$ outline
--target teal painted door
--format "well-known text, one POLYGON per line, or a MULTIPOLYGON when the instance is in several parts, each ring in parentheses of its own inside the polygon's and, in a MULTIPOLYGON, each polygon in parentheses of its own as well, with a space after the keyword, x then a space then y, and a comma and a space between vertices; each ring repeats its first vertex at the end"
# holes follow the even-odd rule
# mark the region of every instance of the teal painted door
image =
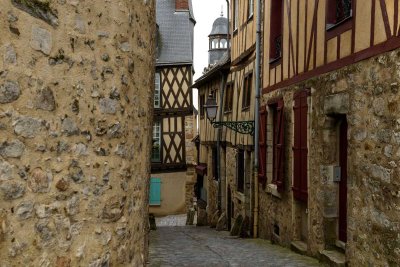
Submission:
POLYGON ((149 196, 150 196, 149 204, 152 205, 161 205, 161 179, 159 178, 151 178, 150 181, 150 192, 149 196))

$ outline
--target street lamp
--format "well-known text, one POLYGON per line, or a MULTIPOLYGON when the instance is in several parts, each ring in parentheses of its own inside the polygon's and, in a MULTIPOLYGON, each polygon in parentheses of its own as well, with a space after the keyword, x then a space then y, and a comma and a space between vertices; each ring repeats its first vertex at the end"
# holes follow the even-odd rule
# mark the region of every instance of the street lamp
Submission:
POLYGON ((223 121, 221 122, 215 121, 217 113, 218 105, 215 98, 214 98, 212 94, 210 94, 204 107, 206 114, 207 118, 210 122, 214 128, 221 128, 225 126, 231 129, 236 132, 243 134, 248 134, 253 135, 255 126, 254 127, 255 122, 253 121, 223 121))

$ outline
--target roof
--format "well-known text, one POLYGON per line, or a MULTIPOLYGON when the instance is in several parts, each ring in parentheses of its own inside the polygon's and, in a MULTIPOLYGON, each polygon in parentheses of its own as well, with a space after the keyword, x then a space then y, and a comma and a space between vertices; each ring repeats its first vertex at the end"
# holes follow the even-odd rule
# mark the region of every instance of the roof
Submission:
POLYGON ((230 68, 231 59, 230 56, 230 52, 231 51, 227 50, 221 59, 214 64, 210 69, 199 78, 198 78, 192 86, 189 87, 194 88, 200 89, 199 88, 200 86, 214 78, 217 74, 218 76, 221 70, 222 71, 229 72, 230 68))
POLYGON ((156 65, 189 64, 193 64, 193 36, 194 26, 196 22, 194 18, 192 0, 189 0, 189 11, 175 11, 175 0, 156 0, 156 19, 158 27, 158 55, 156 65))
POLYGON ((220 17, 216 19, 213 24, 211 34, 210 32, 210 36, 213 35, 224 35, 228 34, 228 19, 224 17, 220 17))

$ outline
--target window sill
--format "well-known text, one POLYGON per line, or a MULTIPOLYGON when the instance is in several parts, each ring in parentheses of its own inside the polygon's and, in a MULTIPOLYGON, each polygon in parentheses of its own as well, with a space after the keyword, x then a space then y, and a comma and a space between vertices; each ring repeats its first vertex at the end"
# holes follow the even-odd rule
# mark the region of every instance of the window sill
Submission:
POLYGON ((232 110, 226 110, 228 111, 224 111, 225 116, 227 114, 231 114, 232 112, 232 110))
POLYGON ((282 199, 282 197, 281 193, 278 192, 277 185, 275 184, 268 184, 267 187, 267 193, 277 198, 282 199))
POLYGON ((246 112, 250 110, 250 106, 247 106, 242 108, 242 112, 246 112))
POLYGON ((334 30, 334 29, 339 27, 346 23, 348 21, 352 19, 354 17, 351 15, 334 24, 327 24, 326 26, 326 30, 329 31, 334 30))
POLYGON ((272 58, 269 60, 269 64, 272 65, 276 63, 279 63, 281 61, 282 57, 282 56, 276 58, 272 58))
POLYGON ((233 32, 233 34, 234 36, 238 34, 238 28, 236 28, 233 32))

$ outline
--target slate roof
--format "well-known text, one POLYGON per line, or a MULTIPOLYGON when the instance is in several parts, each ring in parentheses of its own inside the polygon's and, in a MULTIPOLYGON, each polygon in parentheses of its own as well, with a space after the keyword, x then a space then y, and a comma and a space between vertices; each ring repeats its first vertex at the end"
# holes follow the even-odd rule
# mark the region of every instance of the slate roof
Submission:
POLYGON ((194 16, 193 11, 192 0, 189 0, 189 11, 175 11, 175 0, 156 0, 156 19, 158 27, 158 57, 156 63, 157 66, 165 65, 184 64, 193 64, 193 52, 194 26, 196 22, 194 16))
POLYGON ((213 35, 221 35, 225 34, 225 36, 228 32, 228 27, 227 22, 228 24, 228 19, 224 17, 220 17, 216 19, 213 24, 211 34, 210 32, 210 36, 213 35))

